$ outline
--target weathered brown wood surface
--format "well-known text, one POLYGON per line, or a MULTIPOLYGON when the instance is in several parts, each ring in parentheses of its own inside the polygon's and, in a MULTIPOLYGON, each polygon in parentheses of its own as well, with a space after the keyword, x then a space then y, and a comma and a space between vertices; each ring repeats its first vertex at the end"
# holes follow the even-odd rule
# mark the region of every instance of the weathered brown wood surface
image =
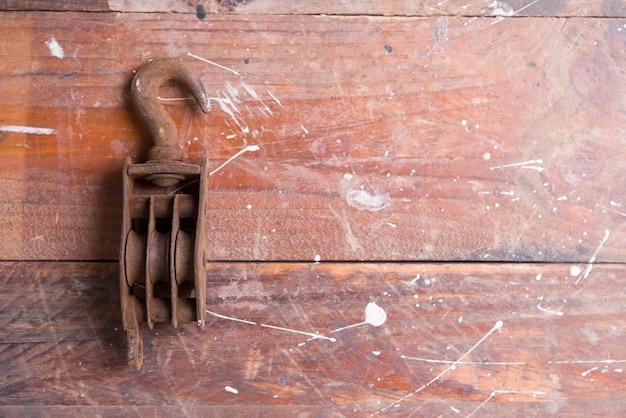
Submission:
POLYGON ((309 416, 468 416, 477 410, 476 416, 560 416, 623 415, 626 410, 623 393, 626 382, 624 344, 625 316, 624 266, 620 265, 595 265, 587 278, 578 281, 576 269, 585 270, 585 265, 555 264, 322 264, 222 263, 209 265, 208 310, 233 319, 210 316, 202 333, 190 325, 175 330, 167 326, 144 332, 146 357, 142 371, 128 371, 118 305, 115 263, 56 263, 1 263, 0 334, 4 373, 0 374, 0 409, 21 416, 89 414, 136 416, 152 415, 275 416, 280 413, 309 416), (372 302, 385 316, 375 325, 363 324, 366 306, 372 302), (336 340, 315 339, 293 332, 308 332, 336 340))
MULTIPOLYGON (((211 177, 209 217, 210 258, 217 260, 313 260, 317 254, 324 260, 431 260, 588 261, 603 244, 595 260, 613 262, 624 259, 624 154, 626 30, 622 19, 483 19, 459 17, 415 18, 296 16, 208 16, 202 21, 191 15, 84 13, 2 13, 2 66, 0 77, 1 140, 0 167, 3 240, 0 249, 4 260, 117 259, 121 164, 125 154, 144 158, 149 141, 128 103, 128 84, 134 70, 151 57, 184 56, 201 76, 215 103, 212 115, 204 116, 186 101, 165 101, 177 119, 189 158, 198 161, 206 149, 213 168, 250 144, 261 150, 244 154, 211 177), (32 133, 10 132, 14 126, 32 133)), ((163 98, 182 98, 184 93, 170 88, 163 98)))
POLYGON ((0 416, 237 416, 475 416, 626 416, 624 245, 625 241, 626 23, 623 1, 344 1, 275 2, 267 1, 8 1, 0 4, 0 344, 0 416), (145 357, 141 371, 128 371, 118 295, 118 257, 121 222, 121 172, 124 155, 144 159, 151 142, 129 104, 129 84, 135 70, 150 58, 183 57, 201 77, 212 98, 213 113, 203 116, 185 92, 169 84, 159 94, 181 129, 181 141, 190 160, 198 163, 205 151, 215 172, 209 183, 208 322, 203 332, 189 324, 144 331, 145 357), (222 163, 255 144, 260 150, 244 152, 219 169, 222 163))
POLYGON ((182 0, 145 0, 141 1, 123 0, 4 0, 0 6, 0 10, 90 11, 103 12, 170 12, 196 14, 200 19, 208 13, 277 14, 292 14, 385 15, 424 16, 450 15, 510 17, 515 16, 559 16, 624 17, 626 5, 625 0, 605 0, 592 2, 583 0, 512 0, 504 1, 482 0, 471 2, 460 0, 430 0, 424 1, 402 0, 396 1, 368 0, 334 1, 326 0, 288 1, 256 0, 208 0, 193 2, 182 0))

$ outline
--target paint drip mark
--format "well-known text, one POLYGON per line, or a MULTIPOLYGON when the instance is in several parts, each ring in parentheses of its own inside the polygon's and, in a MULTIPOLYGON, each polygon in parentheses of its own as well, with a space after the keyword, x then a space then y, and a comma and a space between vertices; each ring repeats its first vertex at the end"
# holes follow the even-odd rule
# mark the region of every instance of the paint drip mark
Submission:
POLYGON ((467 351, 449 366, 428 382, 424 384, 414 391, 393 402, 369 416, 375 416, 389 409, 398 405, 402 402, 425 389, 440 379, 444 375, 450 371, 455 370, 457 365, 472 352, 490 336, 496 331, 502 328, 504 322, 500 320, 495 323, 495 324, 486 334, 467 351))

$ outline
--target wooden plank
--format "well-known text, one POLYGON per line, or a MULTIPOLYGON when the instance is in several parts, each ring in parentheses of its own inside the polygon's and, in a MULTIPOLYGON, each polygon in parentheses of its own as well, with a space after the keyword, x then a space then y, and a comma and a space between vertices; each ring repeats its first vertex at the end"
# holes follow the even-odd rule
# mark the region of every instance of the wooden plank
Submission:
MULTIPOLYGON (((623 21, 615 19, 554 19, 420 18, 208 15, 202 22, 189 15, 65 13, 1 13, 0 123, 3 127, 0 158, 0 206, 4 238, 0 244, 0 260, 113 260, 118 258, 122 159, 126 154, 144 158, 150 142, 128 103, 128 86, 134 69, 153 57, 182 56, 200 75, 213 99, 214 113, 206 117, 185 101, 163 101, 181 128, 182 142, 191 161, 199 161, 205 148, 214 168, 248 145, 257 144, 261 150, 243 154, 210 178, 209 258, 216 260, 361 260, 482 260, 575 262, 624 260, 625 223, 623 131, 626 87, 623 21)), ((160 93, 164 99, 184 98, 179 90, 169 85, 160 93)))
POLYGON ((109 1, 105 0, 19 0, 4 0, 0 6, 0 10, 13 11, 74 11, 97 12, 110 11, 109 1))
POLYGON ((278 2, 269 0, 223 0, 190 2, 181 0, 145 0, 140 2, 129 0, 90 0, 86 1, 32 0, 5 0, 0 6, 0 10, 102 11, 147 13, 156 12, 171 12, 193 14, 201 20, 211 13, 274 14, 296 14, 309 15, 313 14, 340 15, 435 16, 441 15, 466 16, 491 16, 500 17, 523 16, 557 16, 624 17, 626 2, 622 0, 608 0, 592 2, 581 0, 521 0, 468 2, 461 0, 433 0, 418 2, 407 0, 389 2, 382 0, 360 0, 345 2, 322 0, 310 0, 305 2, 289 1, 278 2))
POLYGON ((12 416, 40 416, 52 411, 59 416, 120 413, 141 416, 170 411, 174 413, 245 416, 324 412, 328 416, 437 416, 466 416, 476 411, 490 415, 537 416, 624 415, 623 387, 625 383, 623 349, 625 300, 622 282, 625 265, 592 265, 587 277, 580 276, 588 266, 581 264, 475 264, 261 263, 221 263, 208 265, 208 310, 234 319, 230 320, 209 315, 205 331, 186 325, 174 330, 166 326, 144 332, 145 354, 144 367, 135 373, 126 369, 124 339, 119 311, 116 279, 117 263, 0 263, 0 414, 12 416), (363 323, 368 304, 373 304, 378 326, 363 323), (320 333, 314 340, 293 331, 320 333))

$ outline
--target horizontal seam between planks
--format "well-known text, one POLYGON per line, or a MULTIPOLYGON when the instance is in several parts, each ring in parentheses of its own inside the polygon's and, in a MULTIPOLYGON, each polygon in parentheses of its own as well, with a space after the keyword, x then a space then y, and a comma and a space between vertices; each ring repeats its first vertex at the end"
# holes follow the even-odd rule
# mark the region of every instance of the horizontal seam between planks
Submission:
MULTIPOLYGON (((626 18, 626 15, 605 16, 601 15, 525 15, 521 14, 510 16, 499 16, 475 14, 452 14, 448 13, 432 14, 394 14, 390 15, 382 14, 354 13, 346 13, 342 14, 334 13, 294 13, 290 14, 282 13, 278 14, 270 13, 207 13, 207 16, 224 16, 241 17, 264 16, 286 17, 305 16, 338 18, 345 17, 349 18, 368 17, 376 17, 393 19, 396 18, 432 18, 445 17, 499 19, 567 19, 621 19, 626 18)), ((19 13, 30 12, 63 13, 91 13, 102 14, 104 13, 137 15, 141 14, 152 15, 165 15, 169 14, 184 15, 193 15, 197 12, 190 10, 189 12, 175 11, 125 11, 103 10, 66 10, 44 9, 0 9, 0 13, 4 13, 19 12, 19 13)))

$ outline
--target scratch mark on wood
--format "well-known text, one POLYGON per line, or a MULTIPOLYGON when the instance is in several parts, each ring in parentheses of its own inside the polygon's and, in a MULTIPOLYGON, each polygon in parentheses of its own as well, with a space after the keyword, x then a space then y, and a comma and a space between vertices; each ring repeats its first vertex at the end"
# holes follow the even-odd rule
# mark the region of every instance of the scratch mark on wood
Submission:
POLYGON ((626 213, 610 208, 603 205, 597 204, 596 203, 596 207, 597 207, 619 215, 624 216, 626 217, 626 213))
POLYGON ((214 62, 202 57, 193 54, 189 52, 188 51, 187 55, 193 58, 197 59, 201 61, 225 70, 239 76, 240 74, 239 72, 233 69, 214 62))
POLYGON ((265 324, 260 324, 261 327, 264 327, 272 329, 284 331, 308 336, 315 338, 313 339, 323 339, 327 340, 331 342, 336 342, 336 338, 330 338, 320 334, 318 334, 302 331, 291 329, 286 328, 278 326, 271 325, 265 324))
POLYGON ((488 397, 480 404, 479 404, 477 408, 474 409, 471 413, 466 416, 466 418, 468 418, 472 416, 488 402, 494 397, 496 396, 496 392, 494 391, 492 391, 488 397))
POLYGON ((544 395, 548 392, 538 391, 528 391, 506 390, 493 390, 490 394, 482 403, 469 414, 465 417, 468 418, 472 416, 488 402, 498 394, 532 394, 533 396, 540 395, 544 395))
POLYGON ((492 334, 503 326, 503 321, 499 320, 495 324, 486 334, 458 359, 436 376, 428 382, 424 384, 414 391, 395 401, 370 415, 371 416, 377 415, 399 404, 405 400, 418 393, 440 379, 444 375, 451 370, 455 370, 457 365, 472 352, 492 334))
POLYGON ((595 262, 597 255, 608 239, 610 235, 610 231, 605 229, 605 234, 603 239, 598 247, 590 259, 584 272, 577 279, 574 284, 578 285, 582 278, 586 279, 589 275, 593 267, 593 263, 595 262))
MULTIPOLYGON (((400 357, 404 359, 417 361, 434 364, 453 364, 460 365, 483 366, 496 366, 529 365, 534 363, 532 362, 520 362, 514 361, 510 362, 506 361, 505 362, 487 361, 458 361, 426 358, 401 355, 400 357)), ((559 364, 563 365, 586 364, 613 364, 626 363, 626 359, 619 360, 613 359, 596 360, 590 359, 592 360, 553 360, 542 362, 542 364, 551 365, 555 365, 559 364)))
POLYGON ((543 164, 543 159, 533 159, 535 160, 530 160, 522 162, 502 165, 494 166, 491 167, 490 170, 500 169, 512 167, 516 167, 520 166, 525 169, 533 169, 543 173, 544 169, 545 168, 531 164, 543 164))

